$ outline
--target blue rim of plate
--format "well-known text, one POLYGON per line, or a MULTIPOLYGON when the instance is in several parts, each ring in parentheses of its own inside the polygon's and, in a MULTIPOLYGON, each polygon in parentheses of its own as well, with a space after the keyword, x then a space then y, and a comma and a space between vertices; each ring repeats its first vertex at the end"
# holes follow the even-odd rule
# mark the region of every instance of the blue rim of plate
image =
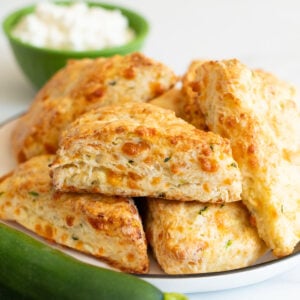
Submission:
MULTIPOLYGON (((299 256, 299 263, 300 261, 300 242, 298 242, 293 253, 287 256, 279 258, 275 258, 271 260, 241 268, 224 271, 214 272, 201 273, 189 274, 179 274, 175 275, 165 274, 130 274, 141 278, 164 279, 170 279, 168 280, 177 279, 202 278, 219 277, 226 275, 234 274, 238 273, 242 273, 273 265, 285 261, 292 259, 299 256)), ((0 129, 12 122, 16 120, 26 112, 21 112, 18 114, 10 117, 0 123, 0 129)))

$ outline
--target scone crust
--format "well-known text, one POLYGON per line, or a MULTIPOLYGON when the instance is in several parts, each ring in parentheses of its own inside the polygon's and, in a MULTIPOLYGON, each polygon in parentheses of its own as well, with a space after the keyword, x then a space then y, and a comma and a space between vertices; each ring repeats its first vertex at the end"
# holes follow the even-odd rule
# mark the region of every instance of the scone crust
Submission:
POLYGON ((185 82, 185 89, 194 92, 193 97, 197 99, 196 104, 204 115, 206 124, 210 130, 230 139, 234 158, 236 159, 241 170, 243 181, 243 200, 255 218, 260 235, 277 256, 290 255, 300 238, 300 188, 295 179, 300 177, 300 169, 299 165, 300 157, 300 114, 295 101, 296 95, 295 88, 263 70, 251 70, 237 60, 233 60, 211 61, 199 65, 194 72, 194 76, 185 82))
POLYGON ((144 103, 128 103, 124 105, 100 108, 90 111, 73 122, 62 135, 57 157, 52 166, 53 181, 56 189, 60 191, 86 191, 90 192, 121 195, 161 197, 172 200, 191 201, 196 200, 206 202, 223 202, 240 200, 241 186, 240 175, 237 165, 231 156, 231 149, 228 141, 215 134, 198 130, 193 126, 176 117, 174 112, 144 103))
POLYGON ((182 81, 182 85, 181 92, 183 96, 182 107, 182 118, 199 129, 206 130, 207 132, 208 128, 206 124, 205 117, 198 104, 197 95, 194 91, 195 84, 197 88, 197 81, 195 81, 195 74, 198 67, 202 65, 206 60, 193 60, 190 64, 186 72, 183 77, 182 81))
POLYGON ((12 139, 13 148, 18 161, 22 162, 36 155, 46 153, 54 154, 58 144, 58 137, 62 130, 78 116, 97 104, 102 106, 130 101, 135 102, 145 102, 167 91, 176 83, 177 79, 173 71, 164 65, 149 58, 140 53, 134 53, 123 56, 118 55, 108 58, 72 60, 49 80, 47 84, 39 91, 27 113, 21 118, 13 132, 12 139))
POLYGON ((124 271, 134 273, 146 273, 149 267, 146 240, 140 217, 132 199, 128 198, 92 194, 56 193, 52 187, 48 166, 55 158, 51 155, 41 155, 33 158, 22 164, 13 172, 0 181, 0 219, 15 221, 26 228, 47 239, 57 243, 97 257, 107 262, 111 265, 124 271))
POLYGON ((266 247, 264 243, 259 237, 255 227, 251 226, 249 219, 250 216, 247 210, 241 202, 221 204, 202 204, 198 202, 190 202, 186 203, 170 201, 166 201, 162 199, 148 199, 148 206, 146 222, 146 235, 155 256, 159 264, 164 271, 169 274, 189 274, 224 271, 245 267, 252 264, 266 251, 266 247))
POLYGON ((176 116, 185 119, 184 116, 184 110, 185 100, 181 88, 174 87, 165 93, 164 93, 158 97, 155 98, 149 101, 148 103, 156 106, 174 111, 176 116))

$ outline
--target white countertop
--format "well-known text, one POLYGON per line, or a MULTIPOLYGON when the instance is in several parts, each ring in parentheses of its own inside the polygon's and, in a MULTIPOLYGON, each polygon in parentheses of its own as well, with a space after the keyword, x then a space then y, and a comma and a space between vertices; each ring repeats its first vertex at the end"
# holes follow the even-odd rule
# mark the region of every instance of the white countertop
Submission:
MULTIPOLYGON (((199 58, 210 59, 237 58, 252 67, 261 68, 274 73, 279 77, 291 82, 300 87, 300 1, 296 0, 223 0, 160 0, 120 0, 118 1, 106 1, 116 3, 136 9, 146 16, 151 24, 151 32, 144 48, 145 54, 170 66, 180 75, 184 72, 191 60, 199 58)), ((21 73, 15 62, 3 33, 0 32, 0 123, 26 109, 30 104, 35 93, 33 89, 21 73)), ((300 291, 300 263, 290 270, 261 283, 246 287, 223 291, 189 295, 191 300, 198 299, 204 300, 209 299, 233 299, 299 299, 300 291)), ((0 0, 0 20, 13 9, 34 2, 26 0, 0 0)))

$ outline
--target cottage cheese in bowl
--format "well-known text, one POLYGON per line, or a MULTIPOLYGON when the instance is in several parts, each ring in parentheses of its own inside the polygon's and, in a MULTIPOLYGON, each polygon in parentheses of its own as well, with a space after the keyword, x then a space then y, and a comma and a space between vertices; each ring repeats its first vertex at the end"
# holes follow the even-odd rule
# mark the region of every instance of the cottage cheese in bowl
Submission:
POLYGON ((129 27, 127 18, 118 10, 110 10, 99 7, 90 7, 85 3, 79 1, 67 6, 44 2, 37 5, 34 13, 25 16, 15 27, 13 31, 14 36, 29 44, 39 47, 54 49, 82 51, 91 50, 95 50, 123 45, 131 41, 134 37, 134 31, 129 27))

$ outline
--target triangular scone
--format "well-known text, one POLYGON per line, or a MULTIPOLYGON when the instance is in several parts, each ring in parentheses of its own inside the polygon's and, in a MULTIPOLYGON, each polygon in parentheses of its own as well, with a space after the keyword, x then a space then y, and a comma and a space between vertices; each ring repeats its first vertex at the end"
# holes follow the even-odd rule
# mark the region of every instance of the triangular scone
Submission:
POLYGON ((168 201, 161 199, 148 199, 148 208, 146 214, 146 235, 155 256, 159 264, 164 271, 169 274, 184 274, 214 272, 229 270, 245 267, 252 264, 266 251, 266 247, 264 243, 259 237, 256 228, 251 225, 249 221, 250 216, 246 208, 240 201, 232 203, 222 204, 204 204, 197 202, 184 202, 168 201))
POLYGON ((52 187, 48 166, 53 160, 53 156, 44 155, 35 157, 22 164, 12 173, 3 178, 0 183, 0 218, 6 220, 13 220, 39 235, 55 242, 100 258, 106 261, 113 266, 132 273, 147 273, 149 264, 145 236, 138 212, 132 200, 128 198, 91 194, 55 193, 52 187))
POLYGON ((240 199, 241 188, 240 173, 236 163, 232 157, 229 141, 215 134, 201 131, 175 116, 174 112, 145 103, 128 103, 121 106, 114 106, 95 109, 83 115, 70 125, 61 137, 57 157, 52 166, 53 180, 56 191, 83 191, 116 195, 161 197, 168 199, 185 201, 220 202, 235 201, 240 199))
POLYGON ((68 63, 66 67, 53 76, 37 95, 28 112, 20 118, 13 132, 12 141, 15 154, 20 163, 36 155, 47 153, 55 153, 58 142, 58 137, 62 130, 77 117, 95 105, 107 105, 126 102, 145 102, 154 98, 168 90, 176 83, 177 78, 170 68, 139 53, 135 53, 124 56, 118 55, 108 58, 73 60, 68 63))
POLYGON ((205 117, 206 124, 211 131, 230 139, 234 158, 238 162, 243 178, 243 200, 255 218, 260 236, 264 239, 268 246, 273 249, 275 255, 281 256, 290 254, 300 239, 300 186, 296 179, 300 177, 300 114, 296 104, 296 97, 294 88, 270 74, 262 71, 252 71, 237 60, 226 60, 222 61, 212 61, 201 64, 194 72, 194 76, 190 76, 190 80, 185 82, 185 89, 192 89, 197 100, 196 104, 205 117))

